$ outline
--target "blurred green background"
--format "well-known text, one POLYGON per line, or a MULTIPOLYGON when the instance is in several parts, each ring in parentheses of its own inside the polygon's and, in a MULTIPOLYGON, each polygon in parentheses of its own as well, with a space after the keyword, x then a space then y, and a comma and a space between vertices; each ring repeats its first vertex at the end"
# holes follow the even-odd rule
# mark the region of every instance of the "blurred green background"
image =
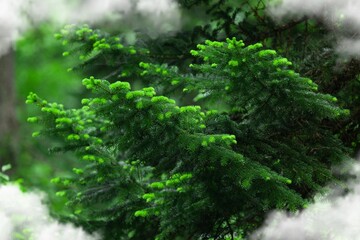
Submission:
POLYGON ((31 92, 36 92, 41 96, 55 102, 61 102, 69 106, 77 107, 78 101, 77 93, 79 95, 81 84, 81 76, 67 69, 74 65, 74 59, 63 57, 64 47, 61 42, 55 39, 54 35, 56 28, 50 24, 43 24, 29 31, 16 43, 15 66, 16 106, 16 110, 18 125, 17 133, 19 137, 18 141, 17 158, 13 164, 16 168, 11 175, 11 179, 19 182, 28 189, 36 188, 47 192, 52 204, 53 210, 58 213, 61 213, 64 207, 64 199, 57 197, 54 193, 56 192, 55 185, 49 181, 55 176, 66 176, 79 161, 74 161, 74 154, 49 154, 49 147, 56 145, 56 139, 43 138, 37 141, 31 137, 32 132, 36 131, 36 126, 30 124, 26 121, 28 117, 34 115, 34 108, 25 104, 26 96, 31 92))

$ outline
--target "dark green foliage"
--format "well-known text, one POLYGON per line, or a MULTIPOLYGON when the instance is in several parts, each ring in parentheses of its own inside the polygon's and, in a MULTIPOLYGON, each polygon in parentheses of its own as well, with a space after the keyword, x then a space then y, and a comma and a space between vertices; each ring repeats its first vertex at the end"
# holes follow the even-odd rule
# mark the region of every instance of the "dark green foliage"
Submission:
POLYGON ((74 70, 81 70, 92 75, 98 75, 108 79, 116 79, 119 77, 133 77, 137 70, 132 68, 142 59, 148 56, 150 52, 146 49, 135 48, 122 39, 125 36, 111 36, 98 30, 91 29, 87 26, 79 27, 72 25, 67 25, 59 34, 55 34, 55 37, 63 40, 63 45, 70 45, 69 50, 63 53, 64 57, 72 56, 78 58, 80 63, 78 65, 74 70))
POLYGON ((86 58, 96 58, 108 54, 115 59, 128 59, 129 67, 125 64, 119 73, 134 77, 150 86, 132 90, 129 82, 100 80, 93 77, 82 80, 85 87, 92 91, 92 96, 82 100, 83 107, 78 109, 67 109, 60 104, 48 103, 34 94, 29 95, 27 103, 36 103, 43 113, 38 117, 29 118, 29 122, 39 122, 44 126, 42 131, 33 135, 55 135, 63 138, 63 144, 53 150, 75 151, 86 164, 85 168, 73 169, 75 175, 70 179, 54 178, 53 182, 63 186, 64 190, 57 195, 67 197, 74 214, 66 218, 84 226, 90 231, 101 231, 106 239, 220 239, 248 233, 260 226, 266 213, 272 209, 296 210, 302 208, 313 193, 332 180, 331 166, 346 159, 346 152, 338 138, 322 125, 324 121, 333 121, 350 113, 336 106, 336 97, 317 92, 317 85, 307 78, 302 77, 291 69, 291 62, 271 50, 262 49, 260 42, 246 47, 244 43, 234 38, 221 42, 207 40, 204 45, 200 44, 190 53, 197 58, 191 66, 192 73, 183 74, 175 67, 169 67, 158 62, 145 63, 138 54, 145 50, 130 46, 118 48, 119 40, 110 36, 92 42, 93 30, 85 28, 79 39, 89 45, 86 58), (156 97, 156 93, 171 92, 178 97, 189 92, 194 93, 201 106, 178 106, 174 100, 162 95, 156 97), (217 102, 222 104, 217 111, 211 108, 217 102), (177 95, 179 86, 184 91, 177 95))

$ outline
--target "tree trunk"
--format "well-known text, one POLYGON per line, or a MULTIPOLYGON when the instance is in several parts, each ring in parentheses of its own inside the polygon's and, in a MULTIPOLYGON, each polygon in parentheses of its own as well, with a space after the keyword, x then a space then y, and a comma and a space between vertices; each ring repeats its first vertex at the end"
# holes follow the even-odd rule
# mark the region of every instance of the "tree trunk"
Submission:
POLYGON ((16 117, 15 90, 14 67, 14 51, 12 50, 6 54, 0 57, 0 166, 6 164, 10 163, 14 166, 16 162, 17 153, 16 148, 17 150, 17 130, 18 126, 16 117))

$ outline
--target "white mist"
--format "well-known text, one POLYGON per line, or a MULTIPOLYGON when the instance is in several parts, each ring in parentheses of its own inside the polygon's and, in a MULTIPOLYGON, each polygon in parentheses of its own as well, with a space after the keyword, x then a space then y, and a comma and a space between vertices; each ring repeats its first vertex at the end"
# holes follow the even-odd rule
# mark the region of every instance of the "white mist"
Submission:
POLYGON ((11 240, 16 239, 15 235, 20 233, 34 240, 97 240, 100 238, 96 235, 91 235, 87 233, 82 229, 74 226, 71 224, 63 224, 58 222, 50 217, 48 209, 42 202, 43 200, 43 194, 34 192, 22 192, 16 185, 8 184, 0 186, 0 240, 11 240))
POLYGON ((294 18, 304 16, 314 17, 323 21, 338 34, 338 41, 336 45, 337 52, 346 57, 360 57, 360 36, 359 38, 360 30, 360 0, 282 0, 279 4, 275 4, 274 6, 269 8, 269 14, 279 21, 285 17, 294 18), (342 33, 345 28, 347 34, 342 33), (350 38, 348 33, 352 33, 350 38))
POLYGON ((132 26, 140 26, 150 29, 153 35, 160 34, 164 34, 170 31, 177 31, 180 27, 180 20, 181 16, 178 4, 175 0, 80 0, 76 1, 72 0, 0 0, 0 56, 7 52, 13 43, 29 28, 37 25, 45 21, 60 25, 78 23, 94 23, 104 21, 116 21, 116 24, 127 24, 130 22, 132 26))
POLYGON ((350 191, 346 194, 334 187, 330 187, 329 193, 325 196, 319 195, 315 197, 315 201, 304 210, 296 214, 291 214, 283 212, 274 212, 269 215, 263 227, 254 233, 250 239, 255 240, 343 240, 355 240, 360 239, 360 177, 360 164, 358 163, 353 165, 350 173, 356 176, 356 180, 346 183, 350 191))

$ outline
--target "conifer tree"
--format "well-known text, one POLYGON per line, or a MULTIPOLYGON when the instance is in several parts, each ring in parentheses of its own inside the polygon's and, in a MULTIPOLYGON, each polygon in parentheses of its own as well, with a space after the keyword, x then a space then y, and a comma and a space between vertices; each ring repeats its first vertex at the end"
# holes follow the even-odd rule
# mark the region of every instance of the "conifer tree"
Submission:
POLYGON ((53 178, 53 182, 64 189, 57 194, 66 198, 74 214, 64 218, 82 225, 90 231, 100 231, 106 239, 232 239, 236 236, 240 239, 261 225, 266 213, 273 209, 295 210, 303 208, 314 192, 335 179, 330 168, 346 159, 346 150, 336 135, 322 125, 324 121, 346 117, 350 111, 339 108, 336 104, 337 99, 331 95, 319 93, 317 85, 309 79, 302 77, 291 68, 292 63, 272 49, 264 49, 261 43, 246 46, 235 38, 224 41, 206 41, 190 52, 195 59, 187 72, 159 61, 152 61, 151 50, 124 44, 121 39, 86 28, 69 28, 59 36, 75 44, 70 54, 80 51, 85 64, 95 63, 100 58, 105 59, 109 67, 117 61, 125 60, 118 72, 120 81, 90 77, 83 80, 84 86, 93 93, 87 98, 82 99, 82 108, 68 109, 57 103, 49 103, 31 92, 26 103, 35 103, 42 112, 39 116, 29 118, 28 122, 37 122, 43 126, 42 130, 32 135, 55 135, 63 142, 53 151, 74 151, 85 164, 84 168, 73 168, 74 175, 69 178, 53 178), (180 106, 170 96, 177 98, 195 95, 196 105, 180 106), (148 86, 137 88, 133 87, 137 81, 148 86))

